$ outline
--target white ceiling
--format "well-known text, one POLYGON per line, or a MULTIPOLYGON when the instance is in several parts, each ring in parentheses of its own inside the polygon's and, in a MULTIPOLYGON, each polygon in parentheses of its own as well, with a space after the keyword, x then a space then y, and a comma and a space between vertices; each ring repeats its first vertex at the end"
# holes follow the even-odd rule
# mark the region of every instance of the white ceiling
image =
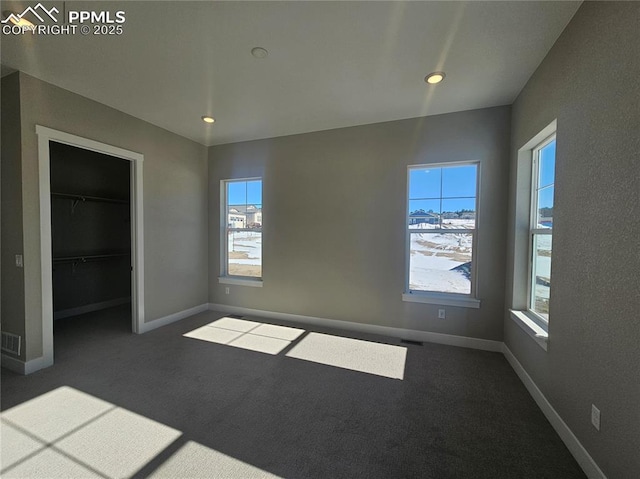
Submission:
MULTIPOLYGON (((105 104, 206 145, 211 145, 509 104, 513 101, 580 5, 580 2, 547 1, 397 2, 68 2, 66 10, 122 10, 127 13, 122 36, 18 36, 2 35, 1 56, 3 64, 105 104), (438 70, 446 71, 446 80, 438 86, 429 86, 422 80, 426 74, 438 70), (266 59, 255 59, 249 52, 257 45, 270 51, 266 59), (217 122, 210 126, 201 122, 201 115, 212 114, 217 122)), ((19 11, 36 2, 2 2, 2 10, 19 11)), ((54 2, 62 12, 63 2, 54 2)))

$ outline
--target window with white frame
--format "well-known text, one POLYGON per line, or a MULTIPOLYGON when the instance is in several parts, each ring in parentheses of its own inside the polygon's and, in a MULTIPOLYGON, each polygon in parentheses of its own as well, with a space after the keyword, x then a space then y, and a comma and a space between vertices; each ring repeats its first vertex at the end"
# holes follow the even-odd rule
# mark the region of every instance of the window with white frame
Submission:
POLYGON ((547 323, 549 319, 549 303, 551 284, 551 263, 553 224, 556 147, 556 138, 554 134, 535 147, 532 151, 532 172, 530 228, 529 226, 530 252, 528 300, 528 308, 538 319, 542 319, 543 323, 547 323))
POLYGON ((221 181, 221 214, 222 218, 221 259, 221 276, 226 277, 233 277, 251 279, 262 279, 262 228, 263 224, 262 203, 262 181, 259 177, 250 179, 227 180, 221 181))
POLYGON ((408 171, 407 226, 407 268, 406 289, 408 293, 435 293, 471 297, 475 296, 474 272, 475 248, 477 232, 477 200, 479 163, 465 163, 410 166, 408 171))

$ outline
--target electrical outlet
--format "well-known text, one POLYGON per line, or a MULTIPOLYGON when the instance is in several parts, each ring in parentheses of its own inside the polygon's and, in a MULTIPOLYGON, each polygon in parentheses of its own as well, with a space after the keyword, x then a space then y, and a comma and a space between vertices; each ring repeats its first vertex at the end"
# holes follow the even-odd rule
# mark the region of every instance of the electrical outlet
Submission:
POLYGON ((601 417, 600 411, 596 406, 592 404, 591 419, 592 424, 595 428, 595 429, 599 431, 600 429, 600 415, 601 417))
POLYGON ((446 316, 445 309, 439 309, 438 312, 438 319, 445 319, 446 316))
POLYGON ((225 287, 225 294, 228 295, 230 294, 230 287, 225 287))
POLYGON ((15 255, 15 261, 16 267, 21 268, 23 267, 23 256, 19 254, 15 255))

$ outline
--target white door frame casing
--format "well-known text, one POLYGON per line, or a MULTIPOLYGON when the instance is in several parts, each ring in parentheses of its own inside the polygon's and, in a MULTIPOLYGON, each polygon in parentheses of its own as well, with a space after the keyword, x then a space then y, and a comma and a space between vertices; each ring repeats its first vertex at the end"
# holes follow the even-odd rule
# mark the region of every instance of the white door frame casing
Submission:
POLYGON ((42 368, 53 365, 53 299, 52 266, 51 212, 50 183, 50 152, 49 145, 51 141, 73 146, 130 161, 131 218, 132 310, 132 332, 141 334, 144 321, 144 252, 143 229, 143 162, 144 158, 142 154, 38 125, 35 126, 38 139, 40 220, 41 289, 42 303, 42 368))

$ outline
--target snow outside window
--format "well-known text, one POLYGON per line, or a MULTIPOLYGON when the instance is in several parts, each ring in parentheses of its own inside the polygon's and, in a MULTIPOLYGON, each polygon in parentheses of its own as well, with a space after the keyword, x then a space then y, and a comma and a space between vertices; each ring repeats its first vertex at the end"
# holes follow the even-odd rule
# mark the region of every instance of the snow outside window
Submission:
POLYGON ((449 293, 474 297, 474 265, 477 222, 478 163, 455 164, 410 166, 408 173, 407 246, 408 256, 407 291, 411 293, 449 293))
POLYGON ((227 180, 222 182, 223 193, 222 212, 223 218, 222 239, 221 243, 224 249, 224 254, 222 260, 222 276, 229 276, 254 279, 260 279, 262 275, 262 227, 263 223, 262 204, 262 179, 227 180))

